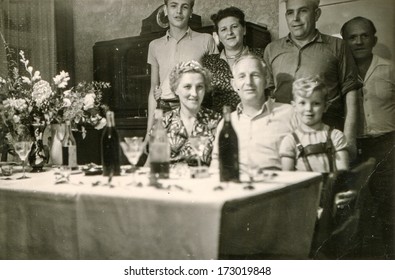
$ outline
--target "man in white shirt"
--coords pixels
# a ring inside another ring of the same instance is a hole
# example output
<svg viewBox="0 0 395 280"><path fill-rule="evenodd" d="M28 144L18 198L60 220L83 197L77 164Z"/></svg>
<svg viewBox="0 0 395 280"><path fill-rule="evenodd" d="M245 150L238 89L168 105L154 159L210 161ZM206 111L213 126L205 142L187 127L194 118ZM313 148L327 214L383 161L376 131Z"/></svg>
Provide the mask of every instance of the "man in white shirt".
<svg viewBox="0 0 395 280"><path fill-rule="evenodd" d="M363 85L358 95L359 114L357 135L358 157L362 162L371 157L376 158L376 167L370 178L369 188L378 209L377 217L382 225L381 232L385 247L384 258L395 259L395 164L394 148L395 144L395 83L394 66L390 61L376 55L372 51L377 42L376 29L372 21L363 17L355 17L344 24L340 32L349 46L358 67L360 79L363 80Z"/></svg>
<svg viewBox="0 0 395 280"><path fill-rule="evenodd" d="M297 127L297 121L292 106L288 104L276 103L271 99L267 100L264 93L266 77L266 66L260 58L252 54L240 57L234 64L232 70L233 75L232 84L235 91L239 94L241 101L237 107L236 111L231 114L231 121L238 137L239 153L239 164L241 172L247 172L256 169L281 169L281 163L278 151L282 138ZM223 120L221 120L217 130L213 153L212 168L218 168L218 142L219 134L223 126Z"/></svg>

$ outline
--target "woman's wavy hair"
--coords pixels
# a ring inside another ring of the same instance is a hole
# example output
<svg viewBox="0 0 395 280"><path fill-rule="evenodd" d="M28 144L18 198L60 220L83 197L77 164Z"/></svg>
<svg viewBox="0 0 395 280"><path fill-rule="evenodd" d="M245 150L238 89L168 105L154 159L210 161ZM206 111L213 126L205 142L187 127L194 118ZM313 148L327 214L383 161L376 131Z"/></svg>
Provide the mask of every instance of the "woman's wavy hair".
<svg viewBox="0 0 395 280"><path fill-rule="evenodd" d="M223 19L229 17L234 17L238 19L240 24L244 27L246 26L245 15L243 11L236 7L232 6L227 8L219 10L216 14L211 15L211 20L213 21L214 25L215 31L218 32L218 23Z"/></svg>
<svg viewBox="0 0 395 280"><path fill-rule="evenodd" d="M176 90L179 84L181 78L183 74L188 73L198 73L202 75L204 79L205 91L206 92L210 91L211 89L211 74L209 70L205 68L199 63L197 61L191 60L192 61L178 63L172 70L170 74L169 81L170 79L170 87L173 93L176 93Z"/></svg>

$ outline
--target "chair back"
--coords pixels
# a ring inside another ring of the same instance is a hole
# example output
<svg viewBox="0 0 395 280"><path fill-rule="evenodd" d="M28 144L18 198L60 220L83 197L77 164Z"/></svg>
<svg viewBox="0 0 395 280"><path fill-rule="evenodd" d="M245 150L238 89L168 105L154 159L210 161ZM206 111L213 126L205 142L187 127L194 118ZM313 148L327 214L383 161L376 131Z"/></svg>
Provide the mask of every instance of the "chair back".
<svg viewBox="0 0 395 280"><path fill-rule="evenodd" d="M333 201L334 193L333 195L334 185L337 177L337 173L323 173L323 186L321 191L321 195L318 213L311 248L311 252L310 254L312 258L316 258L321 254L320 249L321 247L329 237L333 228L333 220L332 209Z"/></svg>
<svg viewBox="0 0 395 280"><path fill-rule="evenodd" d="M368 160L358 165L350 171L353 172L356 176L357 174L356 179L354 186L358 188L359 188L359 194L356 199L355 208L356 209L362 209L366 194L369 190L368 189L368 183L371 177L376 165L376 160L373 158L369 158Z"/></svg>
<svg viewBox="0 0 395 280"><path fill-rule="evenodd" d="M363 205L368 189L368 183L375 166L376 161L373 157L365 161L354 167L349 171L332 174L328 175L324 188L322 198L322 205L323 209L321 218L317 222L315 235L313 239L311 258L328 258L333 259L344 258L361 244L362 240L359 231L359 221ZM349 190L354 191L355 195L353 199L346 205L340 208L335 199L337 193Z"/></svg>
<svg viewBox="0 0 395 280"><path fill-rule="evenodd" d="M355 198L345 207L339 208L334 199L333 204L333 214L334 218L338 220L339 224L343 215L345 219L350 213L351 215L355 212L359 212L362 207L364 201L368 190L368 183L373 172L376 162L375 158L371 158L366 161L361 163L353 168L348 172L338 174L336 179L334 192L335 194L344 191L351 190L355 192Z"/></svg>

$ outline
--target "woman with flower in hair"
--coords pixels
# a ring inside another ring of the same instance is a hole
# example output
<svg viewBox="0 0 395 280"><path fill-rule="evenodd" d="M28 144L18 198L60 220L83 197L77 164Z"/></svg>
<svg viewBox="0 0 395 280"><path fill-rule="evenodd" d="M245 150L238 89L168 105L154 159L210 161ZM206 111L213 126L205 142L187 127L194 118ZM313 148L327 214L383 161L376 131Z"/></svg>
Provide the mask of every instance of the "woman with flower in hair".
<svg viewBox="0 0 395 280"><path fill-rule="evenodd" d="M170 75L170 88L179 98L181 106L166 113L163 118L163 123L169 139L171 150L171 162L186 162L190 163L197 160L188 137L197 136L207 136L205 148L200 160L203 165L209 165L211 160L211 156L215 134L220 115L211 110L201 106L205 93L209 89L211 80L210 72L195 61L178 63L173 69Z"/></svg>

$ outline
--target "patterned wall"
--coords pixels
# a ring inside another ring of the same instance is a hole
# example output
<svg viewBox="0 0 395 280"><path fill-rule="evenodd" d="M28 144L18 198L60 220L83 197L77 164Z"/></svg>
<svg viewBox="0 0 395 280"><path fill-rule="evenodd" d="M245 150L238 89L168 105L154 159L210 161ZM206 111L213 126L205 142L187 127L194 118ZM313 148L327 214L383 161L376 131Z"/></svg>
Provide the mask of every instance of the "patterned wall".
<svg viewBox="0 0 395 280"><path fill-rule="evenodd" d="M141 21L148 16L158 7L164 2L161 0L86 0L82 1L74 1L75 5L74 9L75 17L74 25L75 31L76 81L87 80L92 80L93 76L93 57L92 48L95 42L139 35L141 28ZM210 15L220 9L232 5L239 7L245 12L247 21L267 26L272 35L273 39L278 38L278 0L196 0L195 5L194 12L202 17L202 21L203 25L211 25Z"/></svg>

